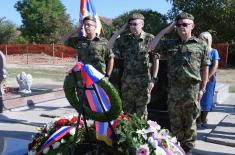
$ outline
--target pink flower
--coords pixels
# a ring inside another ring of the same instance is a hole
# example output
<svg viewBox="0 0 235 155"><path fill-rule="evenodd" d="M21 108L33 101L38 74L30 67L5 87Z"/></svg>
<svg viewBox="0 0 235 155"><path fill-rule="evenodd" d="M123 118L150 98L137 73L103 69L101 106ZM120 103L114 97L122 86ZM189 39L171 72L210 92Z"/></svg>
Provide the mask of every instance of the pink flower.
<svg viewBox="0 0 235 155"><path fill-rule="evenodd" d="M161 127L158 123L154 121L148 120L147 122L149 126L149 128L153 129L154 130L160 130L161 128Z"/></svg>
<svg viewBox="0 0 235 155"><path fill-rule="evenodd" d="M136 154L139 155L149 155L149 148L147 144L143 144L145 145L140 145L137 150Z"/></svg>

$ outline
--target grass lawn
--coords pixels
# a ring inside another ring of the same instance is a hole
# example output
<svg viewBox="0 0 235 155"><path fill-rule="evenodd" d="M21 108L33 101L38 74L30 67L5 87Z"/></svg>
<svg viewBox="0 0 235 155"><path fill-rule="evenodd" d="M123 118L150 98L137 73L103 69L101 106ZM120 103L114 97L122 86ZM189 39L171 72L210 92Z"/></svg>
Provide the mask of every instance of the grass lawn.
<svg viewBox="0 0 235 155"><path fill-rule="evenodd" d="M235 93L235 86L234 85L229 87L229 92L231 93Z"/></svg>
<svg viewBox="0 0 235 155"><path fill-rule="evenodd" d="M41 69L29 68L7 68L7 76L8 76L7 78L11 79L15 79L18 74L22 72L25 72L27 74L31 74L33 78L35 78L50 79L56 82L60 82L64 81L65 76L66 74L65 75L66 70L64 69L56 69L58 70L52 69L54 70L47 69L43 69L39 68Z"/></svg>

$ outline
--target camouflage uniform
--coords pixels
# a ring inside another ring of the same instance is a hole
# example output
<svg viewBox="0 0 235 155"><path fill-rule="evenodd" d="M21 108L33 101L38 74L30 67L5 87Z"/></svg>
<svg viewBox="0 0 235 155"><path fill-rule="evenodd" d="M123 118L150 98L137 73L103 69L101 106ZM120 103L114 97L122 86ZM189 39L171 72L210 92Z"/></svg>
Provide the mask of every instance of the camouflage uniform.
<svg viewBox="0 0 235 155"><path fill-rule="evenodd" d="M204 43L200 40L194 37L191 38L191 39L185 42L178 40L161 41L157 49L168 56L168 87L169 85L168 94L168 109L171 126L171 129L173 133L181 143L183 148L190 149L194 148L196 137L196 118L198 117L200 110L200 103L198 102L199 84L201 80L200 71L202 66L210 64L207 54L207 48Z"/></svg>
<svg viewBox="0 0 235 155"><path fill-rule="evenodd" d="M69 46L75 49L77 53L77 57L78 61L82 61L83 63L92 65L93 66L99 71L104 74L106 73L106 62L108 59L109 58L114 57L113 51L106 48L107 42L106 38L96 37L92 40L87 39L89 38L84 37L78 38L80 37L72 37L65 41L65 45Z"/></svg>
<svg viewBox="0 0 235 155"><path fill-rule="evenodd" d="M147 52L146 47L147 43L154 37L152 34L146 33L142 30L140 38L136 39L133 34L126 34L120 37L117 41L115 47L119 49L121 56L123 59L124 63L123 67L124 69L122 77L122 87L121 87L123 107L124 111L128 113L137 113L138 116L143 116L147 117L147 105L150 100L150 96L147 92L148 83L151 78L150 70L151 64L151 59L154 59L154 55L153 52Z"/></svg>

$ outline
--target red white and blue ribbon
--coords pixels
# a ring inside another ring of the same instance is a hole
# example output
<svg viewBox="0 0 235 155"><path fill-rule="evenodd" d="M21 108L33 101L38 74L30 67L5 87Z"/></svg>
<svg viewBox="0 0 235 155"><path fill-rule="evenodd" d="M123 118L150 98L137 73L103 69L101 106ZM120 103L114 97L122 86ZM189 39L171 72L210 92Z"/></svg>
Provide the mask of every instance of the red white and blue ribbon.
<svg viewBox="0 0 235 155"><path fill-rule="evenodd" d="M42 151L43 153L43 150L50 146L62 138L67 134L69 133L71 129L76 128L72 126L64 126L62 127L49 137L47 141L44 143L39 152L37 152L37 155L39 155Z"/></svg>
<svg viewBox="0 0 235 155"><path fill-rule="evenodd" d="M84 81L87 87L89 87L93 84L98 82L98 81L104 77L104 75L98 71L91 65L87 64L83 64L82 62L77 62L73 69L75 72L80 71L81 71L81 74Z"/></svg>
<svg viewBox="0 0 235 155"><path fill-rule="evenodd" d="M81 74L85 84L89 88L95 87L96 91L97 89L97 95L94 89L89 89L85 91L88 102L90 107L92 111L97 112L105 112L103 111L103 107L106 112L107 111L110 109L111 105L109 98L105 91L97 84L96 83L105 76L102 74L93 67L93 66L81 63L82 62L77 62L73 70L76 71L81 71ZM113 134L108 124L108 122L100 122L96 121L95 123L96 129L96 136L98 140L101 140L105 142L106 144L111 146L112 144L112 138ZM111 123L112 126L115 126L116 122L114 119ZM98 97L99 96L101 100L101 103L99 102Z"/></svg>

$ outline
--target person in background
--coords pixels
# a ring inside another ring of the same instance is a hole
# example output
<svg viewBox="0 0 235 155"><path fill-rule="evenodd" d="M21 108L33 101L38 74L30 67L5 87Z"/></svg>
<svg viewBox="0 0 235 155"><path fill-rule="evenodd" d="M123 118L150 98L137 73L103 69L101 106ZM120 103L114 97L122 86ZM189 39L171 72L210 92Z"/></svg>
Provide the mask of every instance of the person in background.
<svg viewBox="0 0 235 155"><path fill-rule="evenodd" d="M83 63L92 65L94 67L108 78L110 77L112 72L114 61L114 55L112 50L111 49L107 49L106 46L108 41L104 38L100 37L97 36L95 31L97 26L96 25L96 20L93 16L88 16L83 19L83 24L81 24L78 28L78 29L67 34L63 39L65 45L71 47L75 49L77 53L77 60L83 62ZM81 30L84 25L86 36L79 37L78 34Z"/></svg>
<svg viewBox="0 0 235 155"><path fill-rule="evenodd" d="M193 154L190 152L194 148L197 134L196 127L196 120L199 115L200 111L200 105L199 101L206 87L206 83L208 78L208 66L210 63L207 52L208 52L206 45L204 44L202 40L197 38L192 35L192 31L194 28L194 16L188 13L183 12L177 16L174 22L167 27L160 31L154 39L149 43L147 48L150 50L154 50L157 45L157 51L159 54L164 54L167 56L168 70L167 72L168 76L168 98L167 102L168 106L168 111L172 133L176 136L182 147L185 151L187 155ZM164 35L172 31L176 27L179 38L170 40L161 39Z"/></svg>
<svg viewBox="0 0 235 155"><path fill-rule="evenodd" d="M142 30L144 26L144 16L139 13L134 13L129 17L129 21L122 26L119 30L115 32L109 41L107 45L108 48L111 49L115 48L119 50L121 57L123 61L123 73L121 81L122 84L121 89L121 96L123 104L123 109L125 113L132 114L136 113L140 118L147 119L148 114L147 109L147 105L150 101L150 95L155 83L157 76L158 68L156 68L158 61L155 57L154 52L146 49L147 44L154 36L151 34L147 33ZM130 33L124 34L120 34L125 31L127 27L129 27Z"/></svg>
<svg viewBox="0 0 235 155"><path fill-rule="evenodd" d="M206 86L206 90L202 97L200 104L201 104L201 115L198 117L197 122L197 126L199 127L203 126L202 127L208 128L207 119L208 111L209 113L212 109L213 105L213 98L215 89L216 81L216 72L218 68L219 60L220 58L217 49L212 48L212 37L210 33L208 32L204 32L199 35L199 38L203 40L207 44L208 48L208 56L211 61L211 65L209 67L209 72L208 81Z"/></svg>
<svg viewBox="0 0 235 155"><path fill-rule="evenodd" d="M110 81L115 87L118 91L121 97L121 79L123 71L123 61L121 57L119 49L118 49L114 47L112 50L115 56L114 60L114 64L112 73L110 79L109 79ZM111 35L111 38L112 36L114 33L114 31ZM119 35L118 38L120 37Z"/></svg>
<svg viewBox="0 0 235 155"><path fill-rule="evenodd" d="M0 113L4 112L3 111L4 106L3 101L3 96L4 92L3 87L3 82L6 78L6 60L5 56L2 52L1 50L0 53Z"/></svg>

